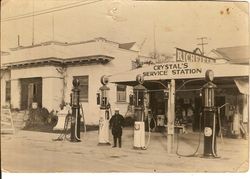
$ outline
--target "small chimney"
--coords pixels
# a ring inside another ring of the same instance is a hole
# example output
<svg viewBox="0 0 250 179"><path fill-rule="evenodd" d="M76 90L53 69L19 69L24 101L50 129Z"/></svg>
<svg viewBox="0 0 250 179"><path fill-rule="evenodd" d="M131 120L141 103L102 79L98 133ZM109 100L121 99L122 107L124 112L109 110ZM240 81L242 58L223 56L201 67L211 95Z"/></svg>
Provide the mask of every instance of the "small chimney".
<svg viewBox="0 0 250 179"><path fill-rule="evenodd" d="M18 47L20 47L20 35L18 35Z"/></svg>

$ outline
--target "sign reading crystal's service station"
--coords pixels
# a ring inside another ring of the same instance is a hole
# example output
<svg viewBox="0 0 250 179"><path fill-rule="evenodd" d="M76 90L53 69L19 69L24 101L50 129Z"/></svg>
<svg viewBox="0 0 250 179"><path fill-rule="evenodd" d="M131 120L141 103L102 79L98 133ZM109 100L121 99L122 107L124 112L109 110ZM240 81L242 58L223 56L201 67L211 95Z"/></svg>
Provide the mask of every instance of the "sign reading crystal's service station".
<svg viewBox="0 0 250 179"><path fill-rule="evenodd" d="M198 67L193 67L195 66L189 67L191 66L187 63L170 63L166 64L159 64L155 65L152 67L153 71L147 71L143 72L143 75L146 76L155 76L176 75L196 74L202 73L202 68Z"/></svg>

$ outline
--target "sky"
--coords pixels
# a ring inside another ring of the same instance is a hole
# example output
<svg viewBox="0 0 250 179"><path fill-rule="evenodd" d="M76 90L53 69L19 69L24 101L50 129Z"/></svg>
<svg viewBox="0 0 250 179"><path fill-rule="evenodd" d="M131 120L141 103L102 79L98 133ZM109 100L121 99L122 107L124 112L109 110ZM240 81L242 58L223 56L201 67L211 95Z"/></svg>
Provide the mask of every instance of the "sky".
<svg viewBox="0 0 250 179"><path fill-rule="evenodd" d="M65 42L72 42L89 40L98 37L102 37L119 43L136 42L139 46L144 42L141 48L141 54L147 55L155 49L160 53L172 55L175 53L175 47L193 51L200 42L197 38L202 37L206 37L205 54L209 54L212 49L243 45L249 45L249 32L248 28L249 18L247 11L247 2L197 2L187 1L183 2L177 1L155 1L107 0L95 2L94 3L38 16L34 16L34 44L46 41L55 40ZM32 41L32 17L9 21L1 21L1 51L7 51L13 47L17 47L17 36L20 35L20 41L21 45L31 45ZM96 0L3 0L1 10L1 19L32 12L34 3L34 11L38 11L80 1L88 2Z"/></svg>

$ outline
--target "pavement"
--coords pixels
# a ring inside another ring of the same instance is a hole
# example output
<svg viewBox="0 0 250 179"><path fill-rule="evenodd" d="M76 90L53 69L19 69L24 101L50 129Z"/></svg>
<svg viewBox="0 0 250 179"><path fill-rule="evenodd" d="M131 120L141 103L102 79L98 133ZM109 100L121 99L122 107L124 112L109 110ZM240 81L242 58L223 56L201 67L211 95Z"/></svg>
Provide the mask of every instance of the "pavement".
<svg viewBox="0 0 250 179"><path fill-rule="evenodd" d="M248 145L248 140L238 139L224 138L223 142L217 137L217 152L220 157L215 159L202 158L203 150L203 137L202 135L198 154L194 157L184 157L178 156L175 152L168 154L167 149L167 138L165 133L151 133L150 143L147 150L137 150L133 149L133 130L130 126L123 130L123 143L122 148L113 148L110 146L98 146L98 131L90 131L86 133L81 133L81 137L82 141L78 143L72 143L68 141L54 141L52 139L58 138L58 134L32 131L16 130L15 134L1 134L1 164L3 172L91 172L156 172L244 172L248 171L249 166ZM179 135L179 153L184 154L191 154L196 150L199 140L199 133L188 132L190 133ZM146 141L149 134L146 132ZM175 140L175 151L177 141Z"/></svg>

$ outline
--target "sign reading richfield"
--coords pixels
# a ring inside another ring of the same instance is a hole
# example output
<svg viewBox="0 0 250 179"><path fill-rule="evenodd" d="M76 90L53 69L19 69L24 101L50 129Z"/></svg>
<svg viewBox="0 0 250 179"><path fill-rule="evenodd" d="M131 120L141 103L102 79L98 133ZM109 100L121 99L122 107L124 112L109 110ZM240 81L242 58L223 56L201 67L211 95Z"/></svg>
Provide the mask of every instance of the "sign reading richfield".
<svg viewBox="0 0 250 179"><path fill-rule="evenodd" d="M202 55L187 51L182 49L176 48L176 61L179 62L194 62L211 63L215 63L215 59L208 57Z"/></svg>
<svg viewBox="0 0 250 179"><path fill-rule="evenodd" d="M169 63L165 64L159 64L155 65L152 67L152 71L143 72L143 75L146 76L157 76L174 75L172 76L179 75L196 74L202 73L202 68L196 67L190 67L189 63Z"/></svg>

